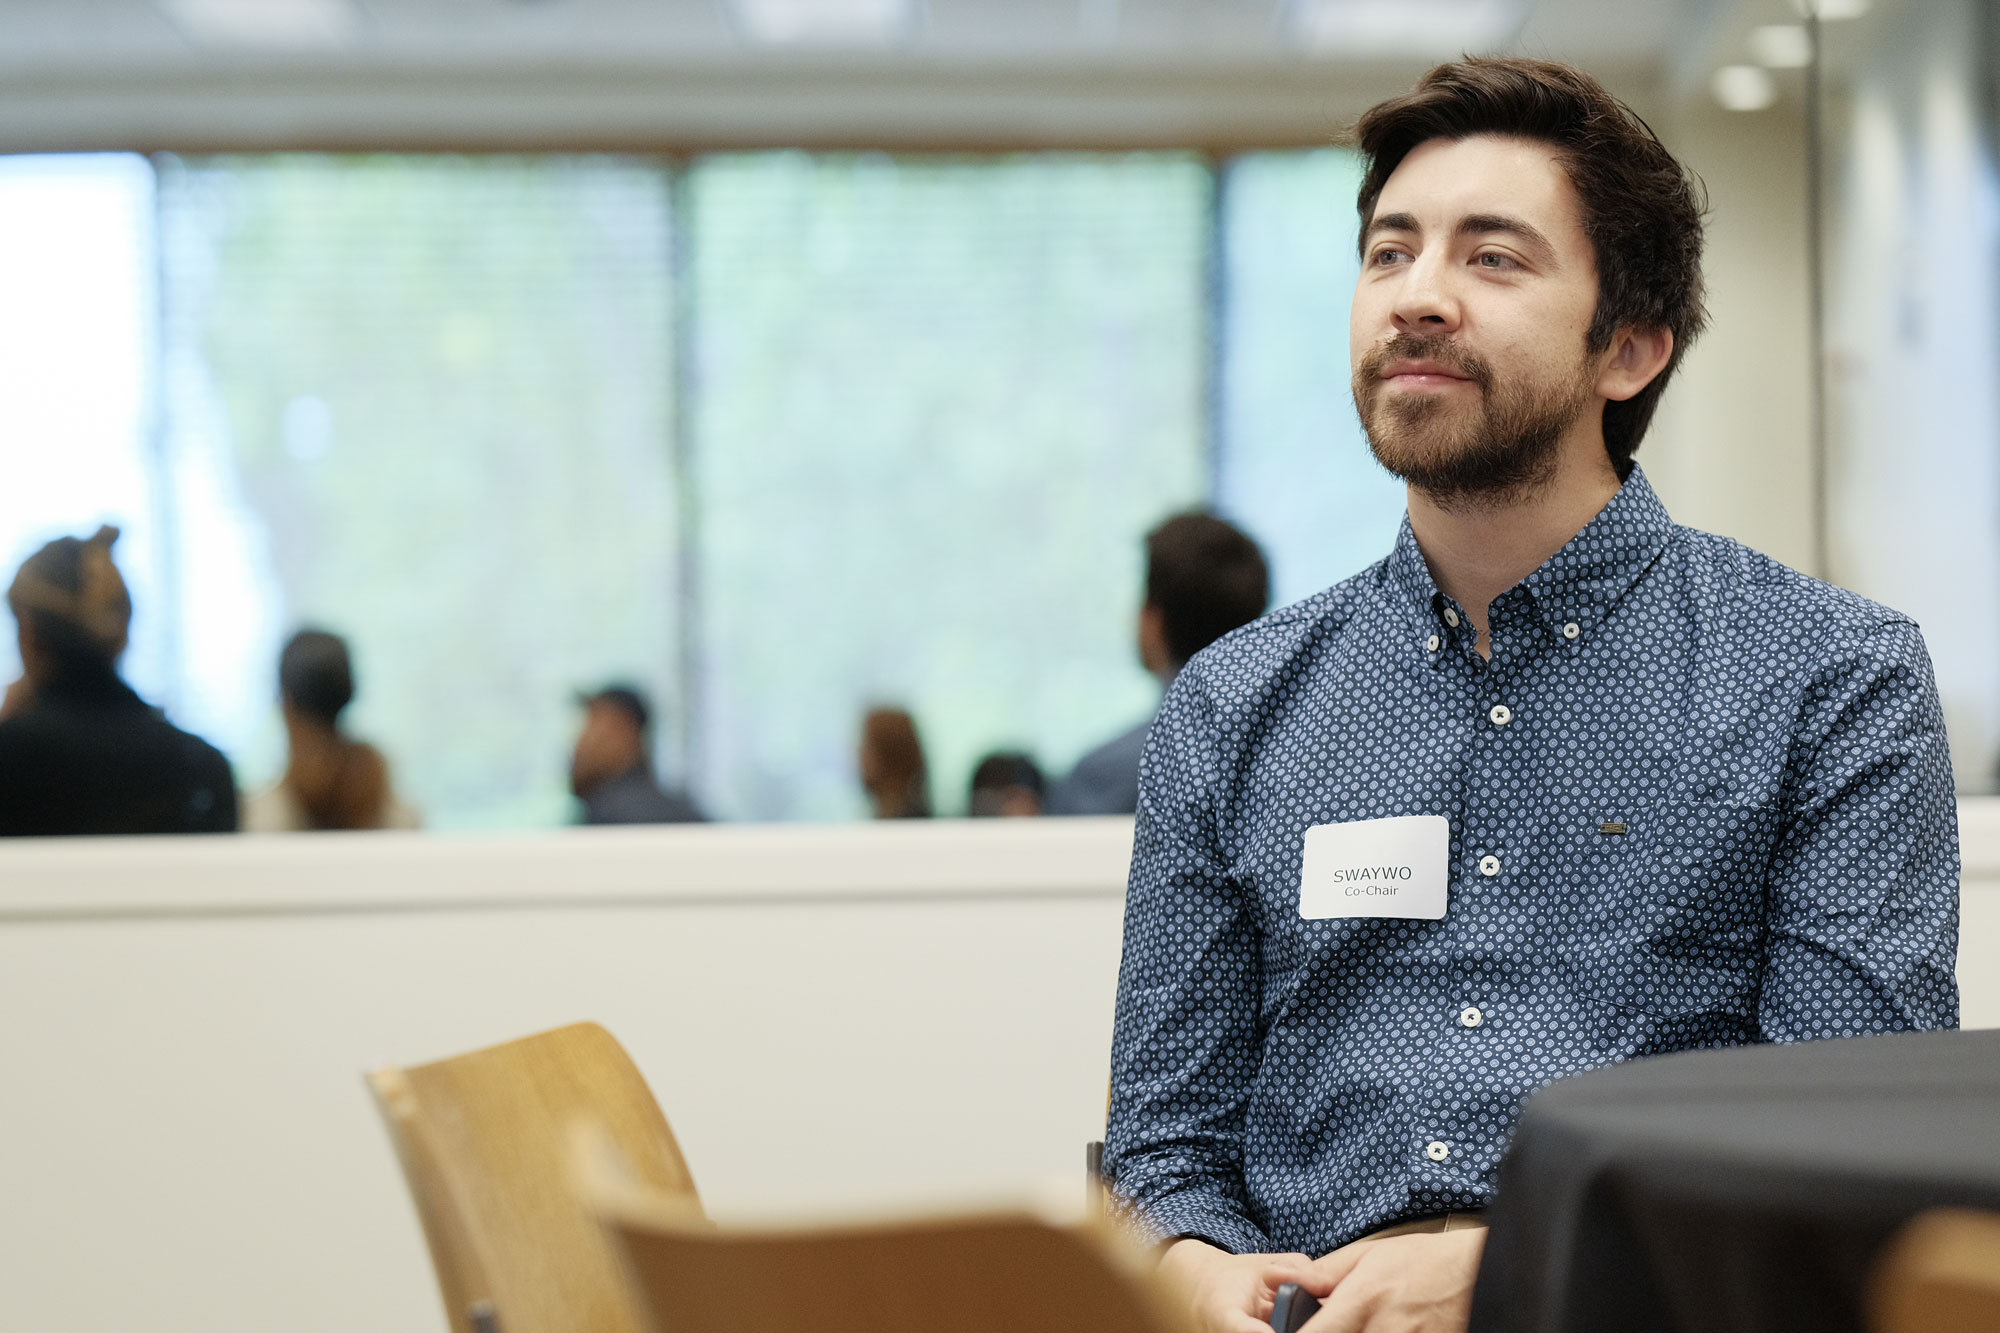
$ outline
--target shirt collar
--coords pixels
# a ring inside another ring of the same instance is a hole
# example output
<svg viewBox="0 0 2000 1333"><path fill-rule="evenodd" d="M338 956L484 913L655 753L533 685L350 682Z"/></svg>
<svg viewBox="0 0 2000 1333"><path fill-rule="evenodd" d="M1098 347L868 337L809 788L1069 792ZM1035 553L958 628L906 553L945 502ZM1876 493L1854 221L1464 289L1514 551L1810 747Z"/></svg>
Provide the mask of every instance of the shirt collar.
<svg viewBox="0 0 2000 1333"><path fill-rule="evenodd" d="M1635 465L1619 491L1567 544L1518 585L1550 632L1572 643L1583 643L1665 549L1675 526L1641 470ZM1387 579L1401 603L1412 613L1421 635L1437 634L1446 642L1471 632L1460 607L1437 588L1405 514L1387 565Z"/></svg>

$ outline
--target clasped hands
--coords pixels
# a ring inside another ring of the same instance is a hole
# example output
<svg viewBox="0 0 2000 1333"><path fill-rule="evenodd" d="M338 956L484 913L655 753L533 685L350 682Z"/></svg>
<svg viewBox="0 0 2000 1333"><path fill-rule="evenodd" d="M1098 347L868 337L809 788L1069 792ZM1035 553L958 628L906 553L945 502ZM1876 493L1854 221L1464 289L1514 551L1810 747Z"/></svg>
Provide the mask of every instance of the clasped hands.
<svg viewBox="0 0 2000 1333"><path fill-rule="evenodd" d="M1161 1259L1160 1274L1180 1289L1201 1333L1270 1333L1269 1320L1278 1286L1293 1281L1322 1301L1322 1308L1304 1327L1305 1333L1463 1333L1468 1321L1472 1289L1487 1232L1482 1227L1462 1230L1355 1241L1316 1260L1298 1253L1233 1255L1192 1238L1175 1242Z"/></svg>

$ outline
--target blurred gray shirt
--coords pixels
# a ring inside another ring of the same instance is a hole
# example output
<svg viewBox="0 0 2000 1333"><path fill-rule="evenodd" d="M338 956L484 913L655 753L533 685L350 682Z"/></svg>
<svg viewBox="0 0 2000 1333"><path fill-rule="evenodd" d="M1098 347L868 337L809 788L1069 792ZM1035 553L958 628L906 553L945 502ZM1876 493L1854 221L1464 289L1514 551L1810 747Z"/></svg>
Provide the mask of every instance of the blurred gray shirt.
<svg viewBox="0 0 2000 1333"><path fill-rule="evenodd" d="M1068 775L1053 786L1043 808L1050 815L1129 815L1137 813L1140 762L1152 723L1150 718L1129 731L1085 754Z"/></svg>
<svg viewBox="0 0 2000 1333"><path fill-rule="evenodd" d="M584 823L592 825L704 822L705 816L683 793L664 791L646 768L639 766L597 785L583 799Z"/></svg>

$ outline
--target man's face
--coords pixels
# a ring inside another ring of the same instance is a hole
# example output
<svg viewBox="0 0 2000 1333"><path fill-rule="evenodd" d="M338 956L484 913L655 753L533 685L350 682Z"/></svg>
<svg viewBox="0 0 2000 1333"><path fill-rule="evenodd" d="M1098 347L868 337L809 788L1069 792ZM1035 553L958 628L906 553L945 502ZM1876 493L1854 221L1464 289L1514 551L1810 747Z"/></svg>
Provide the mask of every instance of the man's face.
<svg viewBox="0 0 2000 1333"><path fill-rule="evenodd" d="M571 790L580 797L606 779L622 775L644 759L643 739L636 721L625 709L607 700L594 700L586 705L584 721L573 752L571 775Z"/></svg>
<svg viewBox="0 0 2000 1333"><path fill-rule="evenodd" d="M1584 345L1597 300L1595 261L1570 182L1551 147L1533 141L1477 135L1463 140L1430 140L1410 152L1386 182L1364 241L1362 271L1352 304L1350 338L1354 399L1373 451L1385 468L1446 504L1532 487L1553 472L1565 433L1588 411L1601 411L1596 362Z"/></svg>

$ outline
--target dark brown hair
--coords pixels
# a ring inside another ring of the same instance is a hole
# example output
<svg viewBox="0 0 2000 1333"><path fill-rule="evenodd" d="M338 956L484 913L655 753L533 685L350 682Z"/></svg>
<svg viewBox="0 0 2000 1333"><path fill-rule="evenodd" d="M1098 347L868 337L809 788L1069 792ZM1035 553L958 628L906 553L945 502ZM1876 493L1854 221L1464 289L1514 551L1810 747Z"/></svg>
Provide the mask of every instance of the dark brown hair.
<svg viewBox="0 0 2000 1333"><path fill-rule="evenodd" d="M359 829L379 827L389 792L387 763L377 749L340 734L339 717L356 693L351 660L346 644L338 635L315 629L303 629L293 635L281 652L279 673L281 697L309 725L292 730L290 757L285 779L312 829Z"/></svg>
<svg viewBox="0 0 2000 1333"><path fill-rule="evenodd" d="M132 609L128 591L110 553L120 534L116 527L103 526L90 538L61 537L42 546L22 564L7 592L7 603L18 619L32 624L44 652L49 655L58 672L99 672L111 668L125 648Z"/></svg>
<svg viewBox="0 0 2000 1333"><path fill-rule="evenodd" d="M1589 76L1565 64L1518 58L1470 58L1437 66L1411 92L1376 105L1357 124L1354 136L1367 164L1358 199L1363 239L1386 181L1407 155L1425 141L1488 134L1539 141L1556 147L1579 202L1584 229L1593 247L1599 286L1597 307L1584 341L1589 352L1603 352L1622 327L1665 328L1673 334L1672 354L1660 374L1629 401L1607 403L1602 424L1608 452L1622 479L1681 356L1705 325L1701 263L1705 202L1696 179L1673 157L1643 120Z"/></svg>
<svg viewBox="0 0 2000 1333"><path fill-rule="evenodd" d="M299 711L331 728L337 728L341 713L353 699L355 689L351 659L346 643L337 635L318 629L301 629L288 640L280 653L279 682L281 697Z"/></svg>
<svg viewBox="0 0 2000 1333"><path fill-rule="evenodd" d="M931 814L924 752L913 717L904 709L884 707L869 710L863 718L860 761L862 781L874 804L877 818L927 817Z"/></svg>
<svg viewBox="0 0 2000 1333"><path fill-rule="evenodd" d="M1254 540L1229 523L1209 514L1197 512L1172 516L1148 533L1145 601L1161 613L1166 647L1177 668L1222 635L1263 615L1269 601L1269 580L1266 562Z"/></svg>

